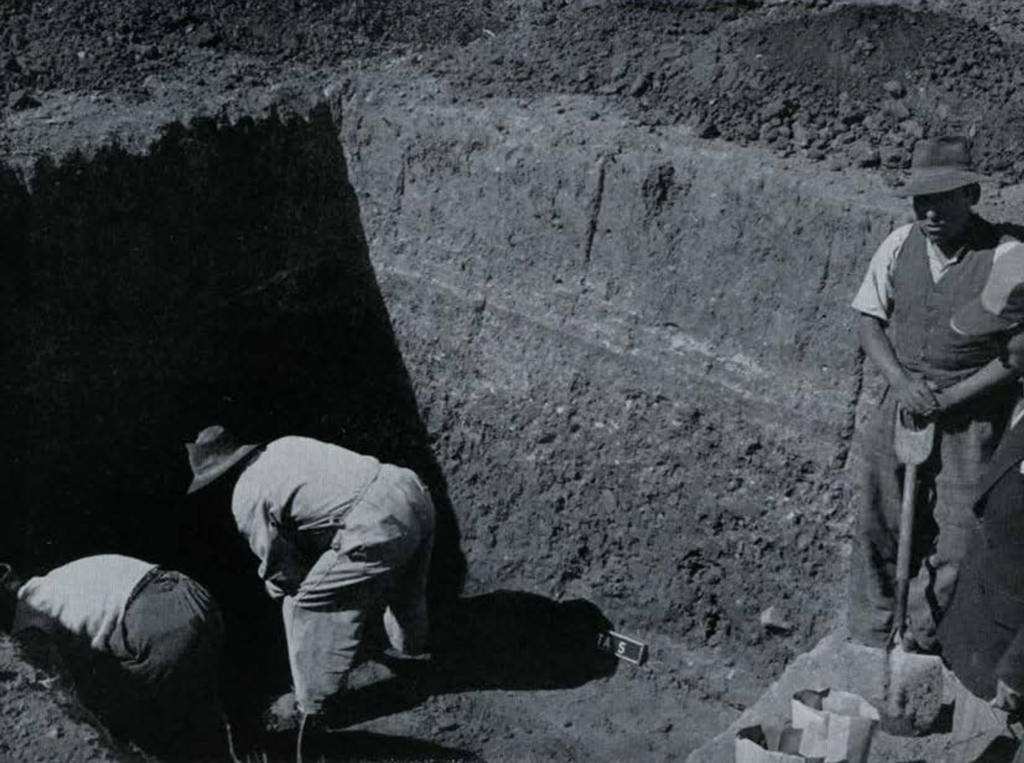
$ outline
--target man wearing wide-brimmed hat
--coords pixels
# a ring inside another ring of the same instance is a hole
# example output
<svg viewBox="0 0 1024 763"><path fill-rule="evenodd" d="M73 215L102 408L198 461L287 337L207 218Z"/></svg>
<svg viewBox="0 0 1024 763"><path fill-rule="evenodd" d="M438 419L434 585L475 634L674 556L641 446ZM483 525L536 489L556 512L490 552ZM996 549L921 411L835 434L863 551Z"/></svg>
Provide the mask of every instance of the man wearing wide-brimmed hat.
<svg viewBox="0 0 1024 763"><path fill-rule="evenodd" d="M332 444L305 437L287 436L262 445L241 443L220 425L202 429L195 442L186 444L193 477L189 494L216 482L231 486L231 507L237 527L260 562L258 573L271 597L281 600L296 704L303 720L327 712L330 700L345 691L370 612L383 608L385 632L398 657L425 654L428 634L426 587L434 537L435 516L431 497L414 472Z"/></svg>
<svg viewBox="0 0 1024 763"><path fill-rule="evenodd" d="M1018 373L1000 359L1000 344L990 336L962 335L949 326L952 315L980 294L992 269L993 260L1022 245L972 212L985 177L972 170L970 141L959 136L920 140L914 148L910 178L898 195L911 197L916 220L893 231L878 248L852 305L858 312L858 335L863 350L887 381L884 396L862 436L863 452L860 511L851 566L849 625L853 637L872 646L883 646L893 631L893 593L903 475L893 448L894 424L898 405L917 418L935 421L936 433L932 455L920 468L915 543L916 572L908 600L908 647L929 651L937 648L935 628L951 596L973 517L970 510L985 468L1009 419L1019 389L1010 382Z"/></svg>

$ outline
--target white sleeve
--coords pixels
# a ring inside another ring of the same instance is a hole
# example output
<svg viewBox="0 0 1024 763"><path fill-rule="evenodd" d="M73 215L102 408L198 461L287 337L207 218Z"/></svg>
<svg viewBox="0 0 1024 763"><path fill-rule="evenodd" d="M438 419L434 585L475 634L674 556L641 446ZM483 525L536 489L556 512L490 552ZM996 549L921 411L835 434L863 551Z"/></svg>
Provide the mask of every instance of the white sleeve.
<svg viewBox="0 0 1024 763"><path fill-rule="evenodd" d="M253 522L249 529L248 538L250 547L260 560L259 575L265 582L268 594L275 598L292 593L297 589L304 576L304 571L299 552L293 543L289 533L283 532L280 508L268 501L263 501L258 511L254 512Z"/></svg>
<svg viewBox="0 0 1024 763"><path fill-rule="evenodd" d="M891 232L874 253L865 277L851 305L858 312L876 317L886 322L890 320L893 308L893 275L897 258L912 229L912 224L907 224Z"/></svg>

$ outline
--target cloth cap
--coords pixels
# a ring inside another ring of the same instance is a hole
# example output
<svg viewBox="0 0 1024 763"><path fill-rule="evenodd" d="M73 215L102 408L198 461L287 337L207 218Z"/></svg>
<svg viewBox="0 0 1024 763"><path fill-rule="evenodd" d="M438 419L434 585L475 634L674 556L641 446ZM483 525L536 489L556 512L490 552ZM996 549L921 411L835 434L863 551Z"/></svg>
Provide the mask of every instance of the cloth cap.
<svg viewBox="0 0 1024 763"><path fill-rule="evenodd" d="M962 335L987 335L1009 331L1024 323L1024 244L1018 243L995 253L989 276L979 296L967 303L954 314L950 326Z"/></svg>
<svg viewBox="0 0 1024 763"><path fill-rule="evenodd" d="M905 185L896 192L901 197L919 196L942 193L990 179L973 171L970 140L959 135L938 138L918 140L914 146L910 176Z"/></svg>
<svg viewBox="0 0 1024 763"><path fill-rule="evenodd" d="M193 480L186 492L190 494L208 485L226 472L259 446L255 444L239 444L232 434L219 425L213 425L202 430L198 435L196 441L185 445L193 475Z"/></svg>

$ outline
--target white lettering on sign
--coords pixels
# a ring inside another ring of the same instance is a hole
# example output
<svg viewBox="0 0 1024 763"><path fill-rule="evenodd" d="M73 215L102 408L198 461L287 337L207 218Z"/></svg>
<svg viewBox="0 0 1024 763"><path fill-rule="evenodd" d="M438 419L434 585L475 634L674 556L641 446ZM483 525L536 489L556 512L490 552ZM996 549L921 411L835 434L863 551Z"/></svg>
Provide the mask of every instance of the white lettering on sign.
<svg viewBox="0 0 1024 763"><path fill-rule="evenodd" d="M636 640L614 632L600 632L597 637L597 647L603 651L609 652L618 658L638 665L643 664L647 656L647 645Z"/></svg>

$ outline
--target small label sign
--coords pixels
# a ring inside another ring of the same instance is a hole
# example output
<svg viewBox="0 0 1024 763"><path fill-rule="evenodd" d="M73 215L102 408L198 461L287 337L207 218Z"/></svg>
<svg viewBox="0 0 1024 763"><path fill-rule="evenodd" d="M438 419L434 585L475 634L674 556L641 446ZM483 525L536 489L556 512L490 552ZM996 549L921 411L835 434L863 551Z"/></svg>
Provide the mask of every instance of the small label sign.
<svg viewBox="0 0 1024 763"><path fill-rule="evenodd" d="M618 658L641 666L647 657L647 645L643 643L614 632L609 631L597 634L597 648L612 654Z"/></svg>

